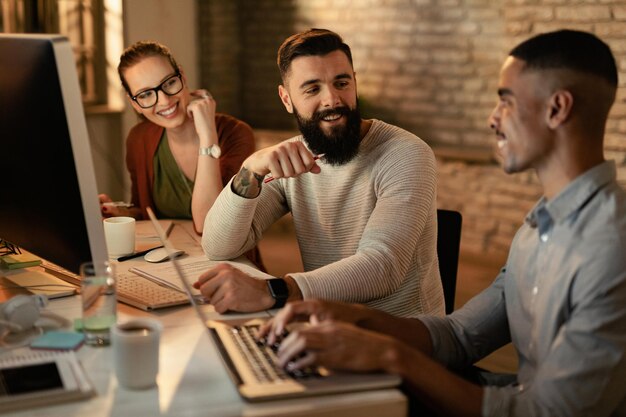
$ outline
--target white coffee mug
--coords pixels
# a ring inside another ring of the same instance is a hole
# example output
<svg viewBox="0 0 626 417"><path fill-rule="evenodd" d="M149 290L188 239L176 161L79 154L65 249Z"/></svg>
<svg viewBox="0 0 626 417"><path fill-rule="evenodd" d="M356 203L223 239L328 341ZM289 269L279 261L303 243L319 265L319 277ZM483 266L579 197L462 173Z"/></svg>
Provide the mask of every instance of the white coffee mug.
<svg viewBox="0 0 626 417"><path fill-rule="evenodd" d="M155 386L159 367L159 349L160 335L162 331L162 325L158 320L151 318L136 318L114 326L111 330L111 340L115 373L119 384L125 388L134 389L147 389Z"/></svg>
<svg viewBox="0 0 626 417"><path fill-rule="evenodd" d="M103 220L104 232L109 257L113 258L131 254L134 253L135 247L135 219L131 217L111 217Z"/></svg>

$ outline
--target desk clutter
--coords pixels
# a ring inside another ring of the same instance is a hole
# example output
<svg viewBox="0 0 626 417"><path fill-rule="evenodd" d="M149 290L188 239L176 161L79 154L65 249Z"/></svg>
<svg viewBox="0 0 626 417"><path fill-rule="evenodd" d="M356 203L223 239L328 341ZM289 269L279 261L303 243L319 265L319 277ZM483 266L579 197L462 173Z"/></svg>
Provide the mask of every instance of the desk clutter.
<svg viewBox="0 0 626 417"><path fill-rule="evenodd" d="M118 270L116 274L116 288L117 300L135 307L146 311L181 305L188 304L188 300L184 293L178 290L165 286L159 284L135 273ZM43 265L46 272L74 285L80 286L81 280L79 275L50 263L44 263Z"/></svg>

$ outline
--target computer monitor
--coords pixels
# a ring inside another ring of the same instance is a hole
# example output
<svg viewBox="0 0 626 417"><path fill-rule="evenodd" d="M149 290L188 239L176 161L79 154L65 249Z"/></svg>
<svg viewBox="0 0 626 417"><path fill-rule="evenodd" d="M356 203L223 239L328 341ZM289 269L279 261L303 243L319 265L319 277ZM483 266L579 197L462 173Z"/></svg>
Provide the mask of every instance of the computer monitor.
<svg viewBox="0 0 626 417"><path fill-rule="evenodd" d="M68 39L59 35L0 34L0 190L0 238L25 249L44 259L78 274L80 263L92 260L106 260L107 256L90 146L73 53Z"/></svg>

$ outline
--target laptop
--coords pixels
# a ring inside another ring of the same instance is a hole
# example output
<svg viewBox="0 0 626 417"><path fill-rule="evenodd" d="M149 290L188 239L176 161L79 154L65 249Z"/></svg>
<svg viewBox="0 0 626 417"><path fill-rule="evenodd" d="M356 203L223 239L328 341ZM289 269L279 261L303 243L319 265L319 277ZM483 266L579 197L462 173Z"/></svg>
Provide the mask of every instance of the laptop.
<svg viewBox="0 0 626 417"><path fill-rule="evenodd" d="M400 376L383 373L359 373L337 372L321 367L314 367L294 372L288 372L278 366L275 352L278 346L267 346L256 341L256 334L259 328L269 317L251 319L209 320L193 295L191 288L175 256L170 256L170 260L195 311L205 325L229 374L241 397L250 402L291 398L388 388L398 386L401 382ZM149 207L147 210L154 227L168 253L173 254L173 248Z"/></svg>

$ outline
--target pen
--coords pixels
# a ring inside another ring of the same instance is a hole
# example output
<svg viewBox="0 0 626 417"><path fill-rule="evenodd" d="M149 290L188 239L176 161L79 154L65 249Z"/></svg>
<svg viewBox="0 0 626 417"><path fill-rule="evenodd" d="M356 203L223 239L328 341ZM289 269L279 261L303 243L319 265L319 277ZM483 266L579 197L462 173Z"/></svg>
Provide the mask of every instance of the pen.
<svg viewBox="0 0 626 417"><path fill-rule="evenodd" d="M161 246L158 246L128 255L122 256L118 258L117 259L118 262L126 261L127 260L142 256L154 249L161 248L163 247L163 245L159 245Z"/></svg>
<svg viewBox="0 0 626 417"><path fill-rule="evenodd" d="M273 176L268 176L270 177L265 178L263 182L264 183L268 183L275 179ZM324 156L324 154L322 154L314 156L314 160L317 160Z"/></svg>
<svg viewBox="0 0 626 417"><path fill-rule="evenodd" d="M102 203L103 206L116 207L125 207L130 208L128 207L133 207L133 204L122 201L116 201L114 202L106 202Z"/></svg>

